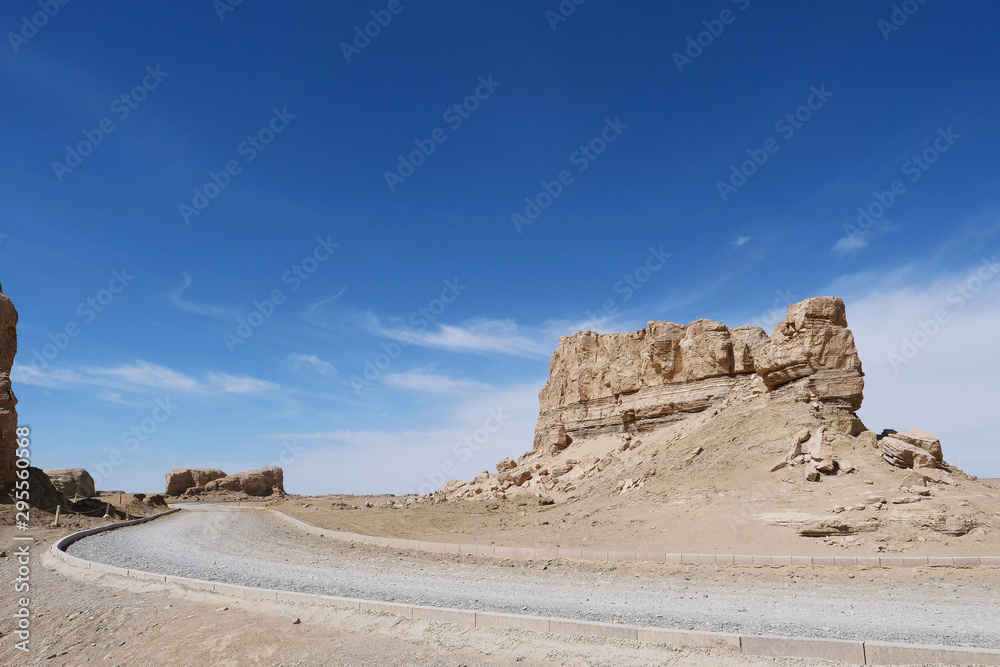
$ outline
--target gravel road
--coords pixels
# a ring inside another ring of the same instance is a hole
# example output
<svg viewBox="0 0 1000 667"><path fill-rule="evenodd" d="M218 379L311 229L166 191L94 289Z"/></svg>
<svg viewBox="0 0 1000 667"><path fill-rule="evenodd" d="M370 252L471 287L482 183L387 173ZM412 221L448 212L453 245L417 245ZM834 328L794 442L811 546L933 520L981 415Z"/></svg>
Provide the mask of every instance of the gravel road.
<svg viewBox="0 0 1000 667"><path fill-rule="evenodd" d="M726 566L699 569L645 570L638 574L628 568L609 565L599 572L562 561L527 566L471 556L424 556L364 545L354 546L302 532L264 511L199 511L184 511L158 520L85 538L70 547L70 554L110 565L248 586L425 605L591 620L616 623L750 634L769 634L1000 648L1000 589L975 583L946 583L956 571L928 570L919 582L869 584L864 571L856 570L858 579L817 583L811 570L792 567L755 580Z"/></svg>

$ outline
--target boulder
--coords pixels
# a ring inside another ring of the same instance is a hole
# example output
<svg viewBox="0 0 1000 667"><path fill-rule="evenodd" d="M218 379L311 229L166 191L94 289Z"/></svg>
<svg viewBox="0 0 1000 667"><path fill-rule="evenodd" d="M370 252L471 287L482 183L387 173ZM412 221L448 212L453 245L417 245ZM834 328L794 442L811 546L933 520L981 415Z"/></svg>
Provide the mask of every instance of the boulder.
<svg viewBox="0 0 1000 667"><path fill-rule="evenodd" d="M43 470L35 467L27 467L28 474L27 479L29 491L27 501L30 506L44 510L52 510L59 506L66 508L73 506L55 486ZM14 498L14 486L12 482L8 487L10 496Z"/></svg>
<svg viewBox="0 0 1000 667"><path fill-rule="evenodd" d="M518 486L532 478L532 471L522 468L521 469L509 470L502 473L498 476L498 481L502 484L509 482L511 485Z"/></svg>
<svg viewBox="0 0 1000 667"><path fill-rule="evenodd" d="M886 431L885 434L924 450L932 456L935 460L939 462L943 460L943 454L940 440L935 436L926 431L919 429L912 429L902 432L896 432Z"/></svg>
<svg viewBox="0 0 1000 667"><path fill-rule="evenodd" d="M16 431L18 420L16 409L17 400L11 387L10 374L17 349L16 327L18 320L18 314L11 301L2 291L2 286L0 286L0 488L16 480L15 472L17 441Z"/></svg>
<svg viewBox="0 0 1000 667"><path fill-rule="evenodd" d="M517 462L509 458L506 458L496 464L497 471L501 473L507 470L513 469L517 467Z"/></svg>
<svg viewBox="0 0 1000 667"><path fill-rule="evenodd" d="M877 434L869 430L865 430L856 436L857 443L864 447L868 447L877 449L879 447Z"/></svg>
<svg viewBox="0 0 1000 667"><path fill-rule="evenodd" d="M220 470L214 469L186 468L175 468L166 474L166 495L180 495L190 488L207 485L210 481L225 477L226 473Z"/></svg>
<svg viewBox="0 0 1000 667"><path fill-rule="evenodd" d="M555 423L536 430L534 446L532 451L540 451L552 454L556 453L564 449L570 444L571 440L568 435L564 424L560 423Z"/></svg>
<svg viewBox="0 0 1000 667"><path fill-rule="evenodd" d="M447 494L452 493L466 486L468 484L466 482L460 479L453 479L446 484L442 490Z"/></svg>
<svg viewBox="0 0 1000 667"><path fill-rule="evenodd" d="M849 535L861 532L868 532L877 530L879 523L876 518L855 520L836 518L825 518L805 521L799 530L799 534L808 537L824 537L836 535Z"/></svg>
<svg viewBox="0 0 1000 667"><path fill-rule="evenodd" d="M266 467L258 469L234 474L208 482L205 486L205 492L225 490L244 493L251 496L268 496L274 494L284 495L283 482L283 470L279 467Z"/></svg>
<svg viewBox="0 0 1000 667"><path fill-rule="evenodd" d="M786 443L788 450L785 461L790 463L802 454L802 445L810 439L810 432L807 428L794 435L789 437Z"/></svg>
<svg viewBox="0 0 1000 667"><path fill-rule="evenodd" d="M48 476L55 488L67 497L78 497L82 498L91 497L96 495L95 483L92 477L84 468L61 468L59 469L47 469L43 472Z"/></svg>
<svg viewBox="0 0 1000 667"><path fill-rule="evenodd" d="M553 477L559 477L563 475L568 474L575 466L575 464L566 463L561 465L556 466L550 469L550 475Z"/></svg>
<svg viewBox="0 0 1000 667"><path fill-rule="evenodd" d="M833 449L830 439L825 436L826 427L822 426L814 432L809 440L804 446L810 457L816 464L816 469L820 472L828 473L834 471L835 467L833 457Z"/></svg>
<svg viewBox="0 0 1000 667"><path fill-rule="evenodd" d="M883 458L892 465L902 468L912 468L917 469L937 467L938 460L926 450L920 447L892 436L886 435L879 439L879 445Z"/></svg>

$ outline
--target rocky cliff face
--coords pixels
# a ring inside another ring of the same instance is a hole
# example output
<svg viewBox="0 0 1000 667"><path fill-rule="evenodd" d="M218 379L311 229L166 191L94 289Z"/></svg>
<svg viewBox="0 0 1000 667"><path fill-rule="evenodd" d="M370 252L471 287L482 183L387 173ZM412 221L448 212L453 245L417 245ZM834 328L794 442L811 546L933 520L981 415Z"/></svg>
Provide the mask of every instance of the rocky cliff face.
<svg viewBox="0 0 1000 667"><path fill-rule="evenodd" d="M175 468L165 475L165 494L170 495L181 495L190 488L203 487L210 482L226 476L225 472L215 469L183 468Z"/></svg>
<svg viewBox="0 0 1000 667"><path fill-rule="evenodd" d="M229 475L220 470L212 469L177 468L166 474L166 495L198 495L204 493L224 491L242 492L252 496L284 495L283 482L283 470L279 467L266 467L258 469Z"/></svg>
<svg viewBox="0 0 1000 667"><path fill-rule="evenodd" d="M54 487L61 493L68 498L80 497L85 499L96 495L95 483L89 472L81 468L62 468L60 469L47 469L43 471L51 481Z"/></svg>
<svg viewBox="0 0 1000 667"><path fill-rule="evenodd" d="M0 487L15 480L16 443L17 413L15 408L17 400L11 388L10 373L17 348L16 326L18 319L18 314L9 298L2 293L2 287L0 287Z"/></svg>
<svg viewBox="0 0 1000 667"><path fill-rule="evenodd" d="M839 297L816 297L788 307L786 319L775 328L771 337L758 327L729 328L718 322L703 319L684 325L667 322L650 322L645 329L636 332L605 334L584 331L561 339L550 365L550 379L540 394L540 413L535 432L534 452L554 453L570 445L575 440L613 432L643 432L721 404L735 389L770 395L774 400L814 402L835 430L858 433L862 426L854 415L863 398L863 373L853 336L847 325L844 303Z"/></svg>
<svg viewBox="0 0 1000 667"><path fill-rule="evenodd" d="M258 469L234 474L209 482L205 487L205 492L220 491L227 491L242 492L251 496L268 496L273 494L284 495L283 482L283 470L279 467L265 467Z"/></svg>

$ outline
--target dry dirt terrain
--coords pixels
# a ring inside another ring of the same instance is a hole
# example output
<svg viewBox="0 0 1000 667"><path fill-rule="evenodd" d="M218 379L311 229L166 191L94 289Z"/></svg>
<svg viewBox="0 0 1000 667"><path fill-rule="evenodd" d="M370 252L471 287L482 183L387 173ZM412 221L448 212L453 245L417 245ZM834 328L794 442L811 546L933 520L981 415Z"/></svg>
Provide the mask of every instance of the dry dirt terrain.
<svg viewBox="0 0 1000 667"><path fill-rule="evenodd" d="M549 467L611 449L616 452L615 461L598 473L576 481L578 489L562 494L545 494L554 504L542 506L535 494L528 492L502 500L476 497L447 502L392 496L360 497L351 496L289 497L272 506L313 525L366 534L433 541L543 547L556 546L668 552L779 555L1000 555L1000 484L975 479L957 470L946 474L950 483L908 489L909 471L886 464L877 448L857 446L842 454L858 471L824 477L821 482L808 482L796 471L769 471L785 455L783 435L797 426L791 415L787 426L769 424L768 436L758 436L752 423L739 419L723 431L717 418L713 420L711 437L731 442L727 449L703 447L698 432L676 441L663 433L640 437L642 445L618 452L614 436L593 439L546 462ZM803 523L825 518L857 527L851 534L810 537L799 536ZM643 485L621 492L618 488L626 481L641 479ZM740 451L739 466L727 460L735 449ZM687 461L687 453L700 447L702 453Z"/></svg>

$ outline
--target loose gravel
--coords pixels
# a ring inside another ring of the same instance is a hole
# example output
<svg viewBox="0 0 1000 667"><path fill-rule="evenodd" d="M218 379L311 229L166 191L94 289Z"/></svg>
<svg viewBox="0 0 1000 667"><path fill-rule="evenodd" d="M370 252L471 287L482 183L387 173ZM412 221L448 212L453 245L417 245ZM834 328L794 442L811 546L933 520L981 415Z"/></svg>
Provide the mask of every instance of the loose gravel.
<svg viewBox="0 0 1000 667"><path fill-rule="evenodd" d="M148 523L98 534L78 541L68 549L72 555L120 567L254 587L433 606L578 619L624 624L750 634L763 634L1000 648L1000 595L991 587L944 583L936 577L927 582L896 586L852 581L842 584L809 582L810 576L790 570L787 581L725 581L727 569L717 568L718 576L685 577L683 573L629 574L610 565L605 571L582 571L565 561L539 562L530 567L472 556L429 558L385 548L349 544L299 531L265 511L185 511Z"/></svg>

